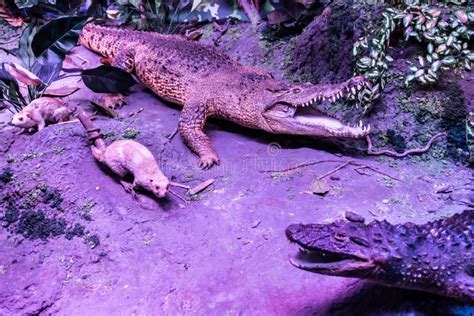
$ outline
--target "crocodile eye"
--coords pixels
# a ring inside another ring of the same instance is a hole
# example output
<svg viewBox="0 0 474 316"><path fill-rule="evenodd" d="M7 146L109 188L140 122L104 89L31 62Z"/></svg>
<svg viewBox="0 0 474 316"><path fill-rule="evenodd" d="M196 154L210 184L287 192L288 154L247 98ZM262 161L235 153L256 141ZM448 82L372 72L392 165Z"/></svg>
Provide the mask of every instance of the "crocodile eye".
<svg viewBox="0 0 474 316"><path fill-rule="evenodd" d="M345 234L341 233L336 233L334 236L335 239L339 241L345 241L347 240L347 236Z"/></svg>
<svg viewBox="0 0 474 316"><path fill-rule="evenodd" d="M293 91L294 93L298 93L302 92L302 89L300 88L294 88Z"/></svg>
<svg viewBox="0 0 474 316"><path fill-rule="evenodd" d="M22 117L17 118L20 120L18 121L23 121L24 118Z"/></svg>

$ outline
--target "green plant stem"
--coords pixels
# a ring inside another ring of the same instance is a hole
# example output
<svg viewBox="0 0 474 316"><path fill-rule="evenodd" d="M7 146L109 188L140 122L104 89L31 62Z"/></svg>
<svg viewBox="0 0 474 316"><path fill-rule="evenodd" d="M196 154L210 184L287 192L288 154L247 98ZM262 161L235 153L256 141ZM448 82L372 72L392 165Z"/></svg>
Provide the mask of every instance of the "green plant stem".
<svg viewBox="0 0 474 316"><path fill-rule="evenodd" d="M58 76L57 80L62 80L68 78L77 77L81 77L81 74L72 74L74 75L59 76Z"/></svg>

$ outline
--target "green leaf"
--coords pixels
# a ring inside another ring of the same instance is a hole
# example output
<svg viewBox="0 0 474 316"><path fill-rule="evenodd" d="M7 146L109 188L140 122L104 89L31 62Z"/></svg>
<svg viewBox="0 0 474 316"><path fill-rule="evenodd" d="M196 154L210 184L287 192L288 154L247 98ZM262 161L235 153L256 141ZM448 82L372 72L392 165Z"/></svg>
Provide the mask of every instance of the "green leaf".
<svg viewBox="0 0 474 316"><path fill-rule="evenodd" d="M414 74L416 78L420 78L424 73L425 72L424 69L419 69L419 70L414 73L416 74Z"/></svg>
<svg viewBox="0 0 474 316"><path fill-rule="evenodd" d="M39 29L33 39L31 46L33 52L39 62L43 64L48 63L59 63L63 61L67 52L73 48L76 44L80 33L88 18L89 17L83 16L78 17L63 17L51 21Z"/></svg>
<svg viewBox="0 0 474 316"><path fill-rule="evenodd" d="M456 63L456 59L452 56L448 56L446 57L442 60L444 65L449 65L447 66L454 65Z"/></svg>
<svg viewBox="0 0 474 316"><path fill-rule="evenodd" d="M408 83L414 80L415 79L415 75L408 75L406 78L406 83Z"/></svg>
<svg viewBox="0 0 474 316"><path fill-rule="evenodd" d="M192 11L196 10L199 5L204 1L201 0L193 0L192 7L191 6L191 11Z"/></svg>
<svg viewBox="0 0 474 316"><path fill-rule="evenodd" d="M15 3L16 5L19 9L28 8L38 4L38 0L15 0Z"/></svg>
<svg viewBox="0 0 474 316"><path fill-rule="evenodd" d="M422 56L418 56L418 60L421 67L424 67L425 66L425 62L423 57Z"/></svg>
<svg viewBox="0 0 474 316"><path fill-rule="evenodd" d="M428 53L431 54L433 53L434 49L434 45L431 43L429 43L427 47Z"/></svg>
<svg viewBox="0 0 474 316"><path fill-rule="evenodd" d="M34 62L35 58L34 54L31 49L31 43L35 35L39 28L39 27L32 24L29 24L24 30L20 38L19 43L17 56L21 62L24 67L30 69Z"/></svg>
<svg viewBox="0 0 474 316"><path fill-rule="evenodd" d="M403 23L404 27L407 27L409 25L413 18L413 14L407 14L403 19Z"/></svg>
<svg viewBox="0 0 474 316"><path fill-rule="evenodd" d="M84 83L88 88L97 93L120 93L125 92L132 86L136 83L132 76L124 70L115 67L103 65L93 69L84 70L81 75Z"/></svg>

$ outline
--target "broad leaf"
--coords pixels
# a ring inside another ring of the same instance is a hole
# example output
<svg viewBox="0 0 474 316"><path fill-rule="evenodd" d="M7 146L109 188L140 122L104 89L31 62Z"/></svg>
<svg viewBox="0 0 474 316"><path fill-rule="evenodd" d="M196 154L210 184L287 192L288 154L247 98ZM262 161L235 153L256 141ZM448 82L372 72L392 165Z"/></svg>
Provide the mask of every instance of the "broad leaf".
<svg viewBox="0 0 474 316"><path fill-rule="evenodd" d="M12 62L10 62L5 64L5 70L13 77L18 81L23 83L27 85L36 86L43 84L42 80L39 78L34 74L28 70L17 64Z"/></svg>
<svg viewBox="0 0 474 316"><path fill-rule="evenodd" d="M81 75L84 83L88 88L97 93L120 93L125 92L132 86L136 83L132 76L124 70L115 67L103 65L93 69L84 70Z"/></svg>
<svg viewBox="0 0 474 316"><path fill-rule="evenodd" d="M39 29L35 35L31 44L32 50L38 62L42 64L51 63L59 63L63 61L67 52L69 52L76 44L81 31L87 20L87 16L81 16L79 17L65 17L56 19L51 21Z"/></svg>
<svg viewBox="0 0 474 316"><path fill-rule="evenodd" d="M41 64L36 62L33 66L32 65L31 71L35 74L47 85L56 80L60 72L62 67L62 63L51 63Z"/></svg>
<svg viewBox="0 0 474 316"><path fill-rule="evenodd" d="M31 43L35 35L39 28L40 27L30 24L24 30L20 39L18 49L17 56L20 60L25 68L30 69L36 59L31 49Z"/></svg>

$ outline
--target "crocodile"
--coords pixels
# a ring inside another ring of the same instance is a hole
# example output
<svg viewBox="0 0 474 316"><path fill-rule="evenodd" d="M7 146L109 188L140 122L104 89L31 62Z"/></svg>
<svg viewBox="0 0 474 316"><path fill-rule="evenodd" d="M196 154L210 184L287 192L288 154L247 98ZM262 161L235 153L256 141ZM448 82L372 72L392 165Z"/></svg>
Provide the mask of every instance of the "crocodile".
<svg viewBox="0 0 474 316"><path fill-rule="evenodd" d="M458 214L419 225L410 222L394 225L385 221L373 221L367 224L361 216L346 216L346 220L340 220L327 224L292 224L286 230L286 235L289 240L299 246L299 252L290 258L290 263L298 268L320 274L365 279L387 286L417 290L454 298L474 303L474 210L470 209Z"/></svg>
<svg viewBox="0 0 474 316"><path fill-rule="evenodd" d="M312 84L308 83L292 84L276 79L269 73L259 68L240 64L215 48L177 35L166 35L149 32L126 30L91 24L87 24L82 30L79 41L85 47L103 56L103 62L135 74L140 81L162 99L183 106L178 123L178 129L184 141L192 151L199 156L198 166L205 169L220 162L208 136L202 131L207 118L214 117L230 121L246 127L263 130L269 133L326 137L362 138L369 134L370 126L359 123L354 126L344 124L337 119L316 110L313 104L319 101L328 100L334 102L338 99L357 92L370 82L360 76L351 78L344 82L336 84Z"/></svg>

